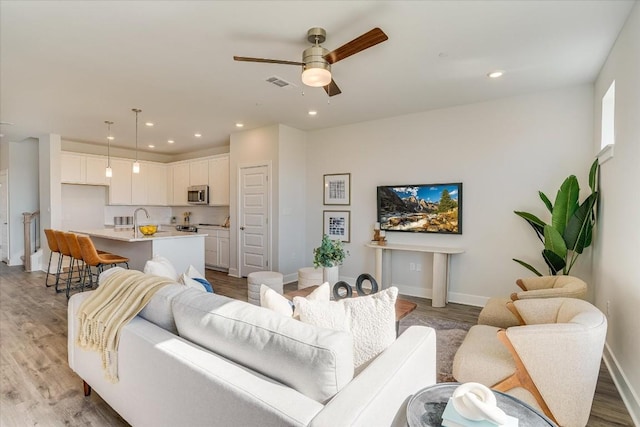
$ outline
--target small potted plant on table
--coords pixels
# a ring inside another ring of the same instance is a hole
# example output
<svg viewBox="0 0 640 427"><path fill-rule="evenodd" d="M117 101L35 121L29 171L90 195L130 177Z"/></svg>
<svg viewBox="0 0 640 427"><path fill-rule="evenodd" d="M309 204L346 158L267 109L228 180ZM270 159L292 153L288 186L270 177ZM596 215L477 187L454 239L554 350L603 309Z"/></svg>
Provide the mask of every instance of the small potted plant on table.
<svg viewBox="0 0 640 427"><path fill-rule="evenodd" d="M313 250L314 256L314 268L323 267L323 281L328 282L332 287L339 279L339 267L349 253L344 248L343 242L339 240L331 240L327 234L323 234L321 245Z"/></svg>

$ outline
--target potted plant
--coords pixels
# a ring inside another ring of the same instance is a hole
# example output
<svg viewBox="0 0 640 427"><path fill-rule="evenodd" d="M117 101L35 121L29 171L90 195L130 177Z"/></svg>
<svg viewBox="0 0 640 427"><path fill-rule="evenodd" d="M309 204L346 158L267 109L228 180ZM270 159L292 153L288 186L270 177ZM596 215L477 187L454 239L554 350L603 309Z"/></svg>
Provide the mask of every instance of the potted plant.
<svg viewBox="0 0 640 427"><path fill-rule="evenodd" d="M576 177L572 175L566 178L557 193L554 205L543 192L539 191L539 195L551 215L551 223L547 224L536 216L530 213L519 211L513 212L527 221L532 227L543 244L542 256L549 269L551 275L563 274L568 275L579 255L592 244L593 229L596 223L596 206L598 199L598 192L596 188L599 165L597 158L591 166L589 176L589 186L592 193L580 204L578 200L580 188ZM513 260L525 267L537 275L543 276L538 270L526 262L514 258Z"/></svg>
<svg viewBox="0 0 640 427"><path fill-rule="evenodd" d="M331 240L327 234L323 234L321 245L313 250L314 256L313 264L315 268L322 267L323 269L323 280L331 285L335 284L338 280L339 276L339 267L349 253L344 248L343 242L339 240Z"/></svg>

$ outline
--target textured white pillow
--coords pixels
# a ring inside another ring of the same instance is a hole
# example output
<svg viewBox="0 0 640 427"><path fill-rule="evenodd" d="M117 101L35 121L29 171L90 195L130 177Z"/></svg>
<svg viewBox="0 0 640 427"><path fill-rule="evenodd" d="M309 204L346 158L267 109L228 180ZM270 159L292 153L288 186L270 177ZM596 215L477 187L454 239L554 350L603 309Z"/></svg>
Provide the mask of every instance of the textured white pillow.
<svg viewBox="0 0 640 427"><path fill-rule="evenodd" d="M155 255L152 259L147 261L144 268L144 273L169 278L175 281L179 280L178 279L178 275L174 267L169 260L164 257L157 255Z"/></svg>
<svg viewBox="0 0 640 427"><path fill-rule="evenodd" d="M293 307L291 301L286 298L275 291L266 285L262 284L260 287L260 305L271 310L286 316L291 317L293 313Z"/></svg>
<svg viewBox="0 0 640 427"><path fill-rule="evenodd" d="M339 330L348 331L352 334L354 345L354 365L357 369L368 363L389 346L396 339L395 318L395 306L398 290L395 286L372 295L343 299L336 302L312 301L298 297L294 297L294 304L299 312L301 321L321 327Z"/></svg>

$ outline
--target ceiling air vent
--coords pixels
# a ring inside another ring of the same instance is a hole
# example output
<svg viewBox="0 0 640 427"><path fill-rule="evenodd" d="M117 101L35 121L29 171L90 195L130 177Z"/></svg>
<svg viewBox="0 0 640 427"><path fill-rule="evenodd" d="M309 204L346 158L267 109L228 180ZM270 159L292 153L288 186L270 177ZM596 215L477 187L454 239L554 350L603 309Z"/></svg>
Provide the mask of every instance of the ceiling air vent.
<svg viewBox="0 0 640 427"><path fill-rule="evenodd" d="M266 79L266 81L275 85L279 87L296 86L276 76L269 77L271 78Z"/></svg>

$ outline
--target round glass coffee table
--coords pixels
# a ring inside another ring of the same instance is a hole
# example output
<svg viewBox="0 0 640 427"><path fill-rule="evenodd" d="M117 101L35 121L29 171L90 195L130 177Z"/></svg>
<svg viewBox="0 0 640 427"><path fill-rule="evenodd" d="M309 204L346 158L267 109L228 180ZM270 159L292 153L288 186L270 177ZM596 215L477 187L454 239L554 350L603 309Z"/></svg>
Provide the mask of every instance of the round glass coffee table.
<svg viewBox="0 0 640 427"><path fill-rule="evenodd" d="M409 427L440 427L442 422L441 416L453 392L461 383L442 383L428 387L417 392L410 400L407 406L407 419ZM558 427L551 420L524 402L507 394L498 391L492 390L496 396L497 406L509 415L519 419L519 427Z"/></svg>

